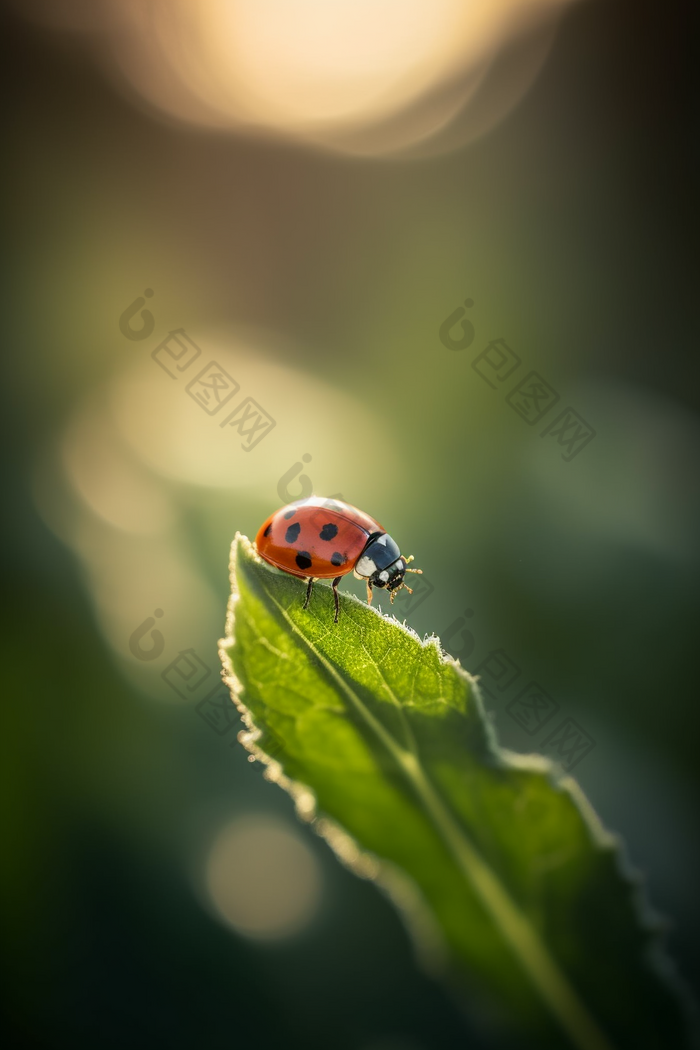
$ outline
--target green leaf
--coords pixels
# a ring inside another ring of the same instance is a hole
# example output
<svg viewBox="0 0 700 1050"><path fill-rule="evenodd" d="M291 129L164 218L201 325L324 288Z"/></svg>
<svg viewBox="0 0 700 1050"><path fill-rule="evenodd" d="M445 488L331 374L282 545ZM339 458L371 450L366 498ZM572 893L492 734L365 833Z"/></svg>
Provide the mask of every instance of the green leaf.
<svg viewBox="0 0 700 1050"><path fill-rule="evenodd" d="M513 1027L537 1047L572 1046L585 1050L666 1048L684 1046L685 1019L680 996L659 945L659 933L643 909L638 882L624 869L618 841L605 831L575 782L540 756L518 756L499 748L484 713L475 680L442 651L436 637L422 643L413 632L352 597L341 596L340 624L334 625L331 589L317 583L308 610L302 610L304 583L263 563L247 538L237 535L232 547L232 590L226 640L220 644L226 679L248 728L238 739L267 766L266 775L293 794L300 817L313 821L342 860L360 874L375 878L397 902L429 964L443 968L492 1027Z"/></svg>

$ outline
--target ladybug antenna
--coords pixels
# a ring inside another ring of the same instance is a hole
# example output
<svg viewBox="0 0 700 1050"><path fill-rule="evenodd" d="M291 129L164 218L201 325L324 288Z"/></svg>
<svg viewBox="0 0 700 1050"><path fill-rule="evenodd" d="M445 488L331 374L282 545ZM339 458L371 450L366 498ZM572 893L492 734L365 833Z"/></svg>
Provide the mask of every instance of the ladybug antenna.
<svg viewBox="0 0 700 1050"><path fill-rule="evenodd" d="M411 569L407 567L404 571L416 574L422 574L424 570L416 569ZM404 559L406 563L406 567L412 561L413 561L415 556L411 555Z"/></svg>

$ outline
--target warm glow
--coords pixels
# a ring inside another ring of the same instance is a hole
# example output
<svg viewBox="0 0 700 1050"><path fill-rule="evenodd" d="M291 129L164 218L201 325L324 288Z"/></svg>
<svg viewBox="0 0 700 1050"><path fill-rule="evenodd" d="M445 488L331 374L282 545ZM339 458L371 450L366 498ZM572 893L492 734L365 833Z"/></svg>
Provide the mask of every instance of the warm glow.
<svg viewBox="0 0 700 1050"><path fill-rule="evenodd" d="M98 54L111 53L107 65L153 106L180 119L217 127L247 127L358 153L380 153L409 148L434 136L466 106L475 109L475 118L460 136L466 141L490 127L521 98L540 67L550 43L553 17L572 0L411 0L205 0L97 0L82 16L68 0L48 9L43 0L32 0L36 14L48 23L76 30L84 22L99 43ZM497 88L485 106L477 91L493 72L493 63L514 41L527 40L515 65L497 72Z"/></svg>
<svg viewBox="0 0 700 1050"><path fill-rule="evenodd" d="M418 0L336 0L330 4L325 0L238 0L234 4L213 0L203 21L204 41L223 69L228 63L235 71L235 79L243 88L242 109L250 118L267 122L303 123L364 118L389 111L424 90L447 59L452 59L464 20L464 4L456 0L433 0L429 5Z"/></svg>

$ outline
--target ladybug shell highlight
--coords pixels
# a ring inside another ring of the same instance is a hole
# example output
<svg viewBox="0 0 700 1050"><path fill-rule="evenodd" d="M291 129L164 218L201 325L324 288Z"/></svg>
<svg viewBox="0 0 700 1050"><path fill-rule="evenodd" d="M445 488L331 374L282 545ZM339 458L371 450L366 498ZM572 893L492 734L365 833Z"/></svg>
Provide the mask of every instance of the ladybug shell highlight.
<svg viewBox="0 0 700 1050"><path fill-rule="evenodd" d="M308 499L291 503L274 512L262 525L256 537L256 547L261 557L276 567L301 578L335 578L351 572L361 555L371 536L383 535L386 531L381 524L360 510L342 501L313 496Z"/></svg>

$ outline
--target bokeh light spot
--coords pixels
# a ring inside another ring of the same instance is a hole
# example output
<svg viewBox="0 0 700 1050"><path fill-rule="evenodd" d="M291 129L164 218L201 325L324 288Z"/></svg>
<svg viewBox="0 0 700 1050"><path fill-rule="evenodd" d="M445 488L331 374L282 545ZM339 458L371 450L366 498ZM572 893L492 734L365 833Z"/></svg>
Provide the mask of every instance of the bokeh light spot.
<svg viewBox="0 0 700 1050"><path fill-rule="evenodd" d="M285 938L301 932L316 915L321 895L321 872L315 857L301 836L285 822L269 816L245 816L228 823L216 837L206 862L206 884L209 898L219 918L238 932L254 939L267 941Z"/></svg>
<svg viewBox="0 0 700 1050"><path fill-rule="evenodd" d="M64 469L74 488L88 507L102 520L116 528L143 535L159 535L172 524L173 515L165 492L155 479L140 466L129 453L107 416L103 406L91 401L72 419L64 437L62 448Z"/></svg>
<svg viewBox="0 0 700 1050"><path fill-rule="evenodd" d="M245 127L276 135L293 136L321 146L369 155L402 150L432 138L469 106L479 115L459 137L468 142L498 121L520 100L539 70L551 40L551 25L570 0L413 0L200 0L93 0L93 4L22 0L22 10L48 26L93 33L96 53L122 87L125 83L158 111L197 124L234 129ZM493 73L498 59L519 41L527 41L518 61ZM478 99L476 89L486 77L495 77L498 104ZM529 47L534 36L545 46Z"/></svg>

